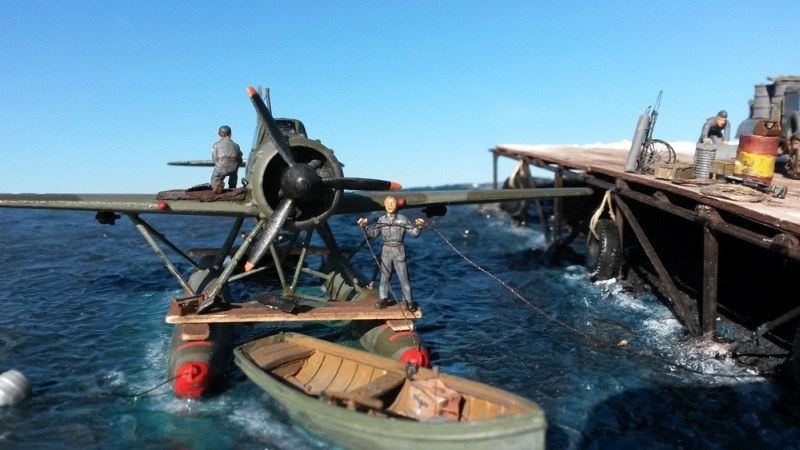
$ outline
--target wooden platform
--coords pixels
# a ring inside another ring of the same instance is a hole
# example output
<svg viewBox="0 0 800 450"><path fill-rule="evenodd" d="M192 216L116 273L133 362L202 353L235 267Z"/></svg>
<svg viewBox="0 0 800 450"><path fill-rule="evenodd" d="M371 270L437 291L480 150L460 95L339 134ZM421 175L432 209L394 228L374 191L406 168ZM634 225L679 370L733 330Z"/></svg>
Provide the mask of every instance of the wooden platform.
<svg viewBox="0 0 800 450"><path fill-rule="evenodd" d="M776 170L771 185L788 187L786 198L770 197L764 201L756 203L736 201L706 196L700 192L701 185L677 184L670 181L657 179L654 175L649 175L625 172L624 169L629 150L605 148L547 147L519 145L501 145L492 150L496 155L519 159L523 158L534 161L542 165L554 164L566 168L585 172L589 174L602 175L653 187L660 190L673 192L694 200L756 221L781 231L795 235L800 235L800 181L786 177ZM694 164L694 154L679 154L677 156L677 163Z"/></svg>
<svg viewBox="0 0 800 450"><path fill-rule="evenodd" d="M357 301L329 302L323 306L313 307L303 305L299 306L295 312L289 313L269 307L257 302L233 303L212 312L201 314L192 313L182 314L178 301L172 300L166 318L166 322L172 324L215 323L293 322L302 321L333 321L374 320L401 321L422 318L421 308L412 313L402 306L392 305L382 309L376 309L371 301Z"/></svg>

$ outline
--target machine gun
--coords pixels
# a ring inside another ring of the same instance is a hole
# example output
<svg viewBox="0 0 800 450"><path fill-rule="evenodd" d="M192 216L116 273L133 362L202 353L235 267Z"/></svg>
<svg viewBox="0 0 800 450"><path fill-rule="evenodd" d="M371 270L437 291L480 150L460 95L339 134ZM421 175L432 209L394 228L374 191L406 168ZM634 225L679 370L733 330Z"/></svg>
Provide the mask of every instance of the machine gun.
<svg viewBox="0 0 800 450"><path fill-rule="evenodd" d="M724 177L727 183L741 184L741 185L753 188L759 191L767 193L774 197L781 198L785 198L788 190L787 186L775 186L744 178L729 175Z"/></svg>

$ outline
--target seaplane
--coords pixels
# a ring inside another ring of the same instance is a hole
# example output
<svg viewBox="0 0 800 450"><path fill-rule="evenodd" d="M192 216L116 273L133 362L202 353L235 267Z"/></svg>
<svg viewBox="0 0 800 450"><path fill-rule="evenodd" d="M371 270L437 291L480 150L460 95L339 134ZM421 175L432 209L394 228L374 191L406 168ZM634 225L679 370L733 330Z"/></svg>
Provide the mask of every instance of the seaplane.
<svg viewBox="0 0 800 450"><path fill-rule="evenodd" d="M245 323L334 322L358 331L360 344L369 352L420 366L430 366L430 356L413 324L422 316L422 308L411 311L400 302L388 308L376 309L377 291L360 273L337 243L328 219L334 215L381 211L387 194L395 197L400 210L416 208L428 216L446 215L448 205L473 204L590 195L591 188L473 189L451 190L405 190L396 182L371 178L347 177L332 150L298 131L302 123L293 119L276 120L259 91L249 86L246 91L257 113L257 127L253 146L247 159L241 186L214 193L210 185L160 191L155 194L0 194L0 207L92 211L100 224L112 225L125 214L176 281L181 295L170 299L165 322L174 325L167 365L167 380L177 398L197 399L219 390L224 381L224 373L232 359L234 325ZM145 218L168 215L195 215L232 218L226 237L211 254L191 255L187 248L181 248ZM279 280L248 298L232 298L232 284L252 282L268 272ZM318 267L311 267L311 253L324 254ZM318 289L303 289L304 284L314 283ZM322 245L312 246L312 236Z"/></svg>

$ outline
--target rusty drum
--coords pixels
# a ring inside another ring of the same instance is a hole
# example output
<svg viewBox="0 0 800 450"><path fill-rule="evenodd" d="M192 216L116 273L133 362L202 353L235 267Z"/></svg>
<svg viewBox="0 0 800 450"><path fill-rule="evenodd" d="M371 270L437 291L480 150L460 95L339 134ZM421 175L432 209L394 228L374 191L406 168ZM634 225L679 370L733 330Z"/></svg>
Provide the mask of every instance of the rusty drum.
<svg viewBox="0 0 800 450"><path fill-rule="evenodd" d="M748 135L740 136L733 172L735 176L767 184L771 184L774 172L778 151L779 141L779 137L770 136Z"/></svg>

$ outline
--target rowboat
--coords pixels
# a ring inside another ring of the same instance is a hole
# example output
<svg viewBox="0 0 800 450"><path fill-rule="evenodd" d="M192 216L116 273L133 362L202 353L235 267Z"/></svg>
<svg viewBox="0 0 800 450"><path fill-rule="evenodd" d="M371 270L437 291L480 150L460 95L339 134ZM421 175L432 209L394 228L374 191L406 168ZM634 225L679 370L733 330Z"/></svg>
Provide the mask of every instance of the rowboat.
<svg viewBox="0 0 800 450"><path fill-rule="evenodd" d="M246 343L234 349L234 360L247 376L283 407L291 418L318 437L349 449L543 449L545 445L546 422L543 411L536 403L503 390L431 369L415 366L342 345L291 332L283 332Z"/></svg>

